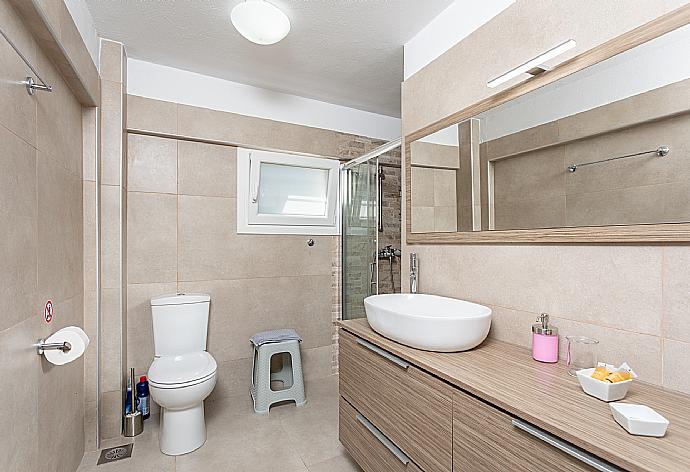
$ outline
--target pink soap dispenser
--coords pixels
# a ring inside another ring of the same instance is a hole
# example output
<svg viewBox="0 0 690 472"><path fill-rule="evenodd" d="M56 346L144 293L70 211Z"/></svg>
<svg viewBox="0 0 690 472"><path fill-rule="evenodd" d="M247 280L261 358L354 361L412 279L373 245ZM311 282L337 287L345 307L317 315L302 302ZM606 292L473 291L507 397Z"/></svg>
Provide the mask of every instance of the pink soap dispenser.
<svg viewBox="0 0 690 472"><path fill-rule="evenodd" d="M549 314L543 313L537 317L537 323L532 325L532 354L534 359L541 362L552 363L558 362L559 351L558 344L558 329L549 325Z"/></svg>

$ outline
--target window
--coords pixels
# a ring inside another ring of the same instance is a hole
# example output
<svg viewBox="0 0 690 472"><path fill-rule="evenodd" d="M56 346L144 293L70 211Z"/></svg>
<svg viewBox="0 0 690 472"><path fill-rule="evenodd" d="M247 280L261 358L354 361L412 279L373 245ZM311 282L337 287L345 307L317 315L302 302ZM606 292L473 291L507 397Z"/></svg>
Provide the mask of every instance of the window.
<svg viewBox="0 0 690 472"><path fill-rule="evenodd" d="M237 201L238 233L301 234L323 234L332 235L339 234L337 209L338 195L339 161L332 159L311 157L282 153L244 149L238 148L237 185L238 196Z"/></svg>

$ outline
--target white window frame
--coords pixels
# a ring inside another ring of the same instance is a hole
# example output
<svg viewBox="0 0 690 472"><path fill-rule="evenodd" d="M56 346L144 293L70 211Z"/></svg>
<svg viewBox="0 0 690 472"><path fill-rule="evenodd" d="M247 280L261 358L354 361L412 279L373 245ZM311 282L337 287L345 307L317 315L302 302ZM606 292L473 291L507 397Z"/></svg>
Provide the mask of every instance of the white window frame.
<svg viewBox="0 0 690 472"><path fill-rule="evenodd" d="M340 235L339 194L339 181L340 165L339 160L284 153L242 148L237 148L237 233L242 234L293 234L316 235ZM327 203L326 217L317 217L263 214L259 214L257 196L260 180L260 167L262 162L267 163L328 170Z"/></svg>

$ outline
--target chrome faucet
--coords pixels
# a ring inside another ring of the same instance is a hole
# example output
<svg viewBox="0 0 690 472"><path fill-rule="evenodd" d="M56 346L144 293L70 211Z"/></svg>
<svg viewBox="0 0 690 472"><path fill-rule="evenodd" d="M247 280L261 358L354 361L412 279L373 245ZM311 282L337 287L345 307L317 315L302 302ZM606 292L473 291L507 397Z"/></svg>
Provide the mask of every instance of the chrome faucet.
<svg viewBox="0 0 690 472"><path fill-rule="evenodd" d="M415 294L417 293L418 267L417 262L417 257L416 253L410 253L410 275L409 273L410 281L410 293Z"/></svg>

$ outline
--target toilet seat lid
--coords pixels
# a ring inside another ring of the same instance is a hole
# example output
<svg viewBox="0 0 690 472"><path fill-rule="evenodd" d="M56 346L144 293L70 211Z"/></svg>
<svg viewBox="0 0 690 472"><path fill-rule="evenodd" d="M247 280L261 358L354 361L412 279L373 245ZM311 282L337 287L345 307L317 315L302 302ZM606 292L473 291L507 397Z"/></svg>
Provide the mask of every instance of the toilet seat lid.
<svg viewBox="0 0 690 472"><path fill-rule="evenodd" d="M174 356L167 356L155 358L149 369L148 374L150 382L157 384L167 385L182 384L196 381L209 376L215 373L217 368L217 364L214 358L206 351L197 352Z"/></svg>

